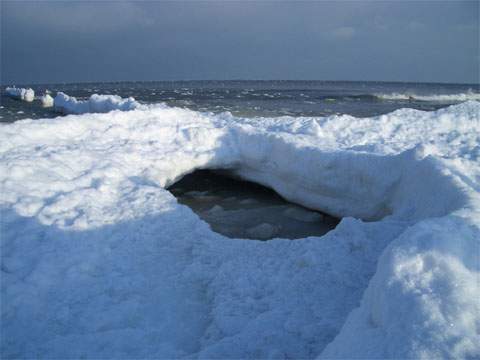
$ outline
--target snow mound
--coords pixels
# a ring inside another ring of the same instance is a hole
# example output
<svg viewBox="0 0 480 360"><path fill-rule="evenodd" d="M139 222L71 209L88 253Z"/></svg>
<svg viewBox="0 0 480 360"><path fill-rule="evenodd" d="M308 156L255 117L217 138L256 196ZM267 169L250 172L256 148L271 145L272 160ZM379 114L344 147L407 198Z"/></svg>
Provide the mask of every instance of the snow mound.
<svg viewBox="0 0 480 360"><path fill-rule="evenodd" d="M468 93L452 94L440 94L422 95L411 93L402 93L380 94L374 95L378 98L386 100L412 100L434 102L439 102L452 103L469 101L474 100L480 100L480 93L472 92L466 92Z"/></svg>
<svg viewBox="0 0 480 360"><path fill-rule="evenodd" d="M7 96L20 100L26 101L27 102L31 102L34 100L35 96L34 90L30 88L27 89L25 88L7 87L5 90Z"/></svg>
<svg viewBox="0 0 480 360"><path fill-rule="evenodd" d="M117 95L102 95L94 94L87 100L78 100L74 97L69 96L62 92L58 92L54 100L54 106L56 111L66 114L104 113L115 110L126 111L133 110L141 107L141 105L132 97L125 99Z"/></svg>
<svg viewBox="0 0 480 360"><path fill-rule="evenodd" d="M72 115L55 119L25 120L0 127L0 165L2 233L1 332L1 357L82 358L160 358L187 357L212 358L475 358L480 356L479 266L480 212L480 103L471 101L433 112L404 109L373 118L334 116L322 118L237 118L228 113L216 115L166 107L155 107L103 114ZM243 178L269 186L288 200L344 218L338 226L324 236L296 240L244 241L220 236L164 188L199 168L226 169Z"/></svg>
<svg viewBox="0 0 480 360"><path fill-rule="evenodd" d="M393 241L380 258L378 268L365 293L360 307L351 313L341 332L322 354L322 358L350 358L354 353L356 358L419 358L423 359L478 358L480 339L477 329L480 311L479 290L479 241L480 237L478 217L473 221L454 216L429 220L414 225ZM368 339L368 344L363 343Z"/></svg>

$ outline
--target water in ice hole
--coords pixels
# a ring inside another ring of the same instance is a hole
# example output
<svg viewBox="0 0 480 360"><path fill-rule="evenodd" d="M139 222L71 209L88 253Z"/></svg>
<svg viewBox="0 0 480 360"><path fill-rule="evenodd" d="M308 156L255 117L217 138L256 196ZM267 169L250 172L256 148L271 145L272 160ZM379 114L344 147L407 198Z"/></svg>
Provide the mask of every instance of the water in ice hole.
<svg viewBox="0 0 480 360"><path fill-rule="evenodd" d="M209 223L213 230L230 238L239 238L267 240L274 238L284 238L293 239L324 235L338 224L339 219L320 212L311 210L289 202L284 199L271 189L255 183L230 177L226 171L198 170L185 176L167 189L177 198L179 203L189 206L200 218Z"/></svg>

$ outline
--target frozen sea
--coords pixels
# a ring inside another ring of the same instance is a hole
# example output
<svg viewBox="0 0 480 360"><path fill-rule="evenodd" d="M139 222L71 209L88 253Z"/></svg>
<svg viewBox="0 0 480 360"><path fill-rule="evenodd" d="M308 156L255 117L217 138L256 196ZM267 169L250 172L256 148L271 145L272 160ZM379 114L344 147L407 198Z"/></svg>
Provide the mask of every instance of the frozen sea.
<svg viewBox="0 0 480 360"><path fill-rule="evenodd" d="M9 90L15 101L2 92L0 135L0 288L0 358L98 359L167 358L276 359L389 358L429 359L480 358L480 107L478 85L329 82L253 82L235 81L41 85ZM231 187L244 206L239 214L230 197L214 203L228 181L207 177L217 174L253 183L253 198L241 184ZM262 211L262 225L245 229L237 220L258 221L261 216L244 217L259 207L254 197L261 197L267 208L274 205L276 213ZM283 233L263 224L271 214L295 225ZM312 223L326 216L336 220L331 228L309 231ZM220 212L225 212L239 232L221 231ZM48 88L53 98L38 98ZM214 183L213 192L205 183Z"/></svg>

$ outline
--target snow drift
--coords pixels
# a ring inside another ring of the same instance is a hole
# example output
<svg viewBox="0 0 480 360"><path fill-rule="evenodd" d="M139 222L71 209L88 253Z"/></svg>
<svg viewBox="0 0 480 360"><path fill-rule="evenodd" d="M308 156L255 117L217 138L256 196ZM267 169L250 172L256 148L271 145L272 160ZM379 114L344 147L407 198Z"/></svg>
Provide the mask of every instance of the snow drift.
<svg viewBox="0 0 480 360"><path fill-rule="evenodd" d="M0 127L0 179L2 186L2 302L1 345L3 357L131 358L135 357L272 358L373 358L472 358L480 356L479 320L480 157L480 103L472 101L433 112L404 109L373 118L334 116L323 118L237 118L228 113L216 115L160 106L105 114L72 115L54 119L21 121ZM345 218L327 235L292 241L277 239L266 242L229 239L215 233L188 208L178 204L165 187L198 168L220 168L271 187L291 201Z"/></svg>
<svg viewBox="0 0 480 360"><path fill-rule="evenodd" d="M25 88L8 87L5 89L6 95L19 100L30 102L34 101L35 95L34 90L30 88L27 89Z"/></svg>
<svg viewBox="0 0 480 360"><path fill-rule="evenodd" d="M75 97L69 96L62 92L58 92L54 100L54 106L56 111L66 114L102 113L109 112L113 110L127 111L135 109L140 107L140 104L132 97L125 99L117 95L102 95L94 94L87 100L77 100Z"/></svg>

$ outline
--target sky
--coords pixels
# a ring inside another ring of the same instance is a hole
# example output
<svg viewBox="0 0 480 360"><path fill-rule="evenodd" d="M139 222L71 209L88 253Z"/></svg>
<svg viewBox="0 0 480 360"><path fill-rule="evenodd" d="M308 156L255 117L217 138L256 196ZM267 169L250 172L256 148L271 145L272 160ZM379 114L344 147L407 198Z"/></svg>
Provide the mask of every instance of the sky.
<svg viewBox="0 0 480 360"><path fill-rule="evenodd" d="M0 74L2 84L25 84L70 82L234 79L349 80L479 83L479 1L377 1L369 2L327 1L305 2L274 1L250 2L220 1L157 2L83 1L1 1L1 55Z"/></svg>

